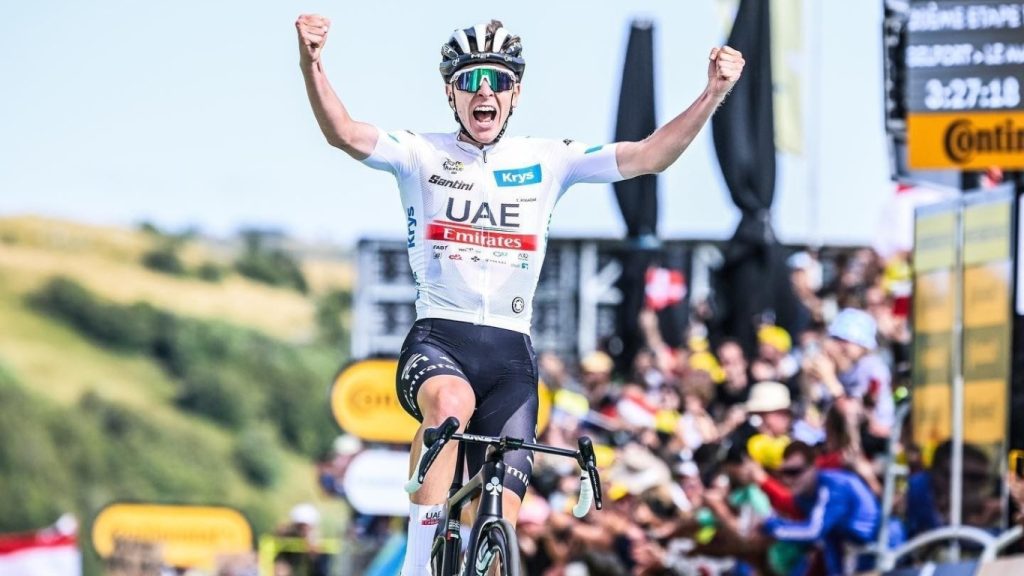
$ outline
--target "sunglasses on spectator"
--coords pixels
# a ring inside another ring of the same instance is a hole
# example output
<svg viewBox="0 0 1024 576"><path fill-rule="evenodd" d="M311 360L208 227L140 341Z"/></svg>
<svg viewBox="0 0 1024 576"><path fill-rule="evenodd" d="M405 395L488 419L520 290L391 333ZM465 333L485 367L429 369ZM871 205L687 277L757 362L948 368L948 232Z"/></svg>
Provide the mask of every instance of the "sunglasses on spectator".
<svg viewBox="0 0 1024 576"><path fill-rule="evenodd" d="M779 469L780 475L791 478L797 477L804 473L809 467L807 466L793 466L791 467L784 467Z"/></svg>
<svg viewBox="0 0 1024 576"><path fill-rule="evenodd" d="M493 92L504 92L512 89L516 81L515 75L509 71L503 69L490 67L466 68L456 73L451 80L453 87L461 91L476 93L480 88L485 79L488 83Z"/></svg>

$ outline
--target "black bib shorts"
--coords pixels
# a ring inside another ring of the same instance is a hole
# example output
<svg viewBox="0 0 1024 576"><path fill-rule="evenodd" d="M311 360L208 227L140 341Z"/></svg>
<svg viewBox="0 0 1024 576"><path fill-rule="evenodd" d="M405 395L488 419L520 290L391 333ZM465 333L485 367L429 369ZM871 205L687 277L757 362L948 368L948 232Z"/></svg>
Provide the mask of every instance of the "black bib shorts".
<svg viewBox="0 0 1024 576"><path fill-rule="evenodd" d="M535 443L538 406L538 371L535 351L528 335L511 330L444 319L421 319L415 323L403 344L396 377L397 394L403 408L420 422L424 420L416 401L420 386L431 377L439 375L453 375L468 381L475 395L476 409L465 431L470 434L493 436L509 436ZM532 472L533 453L525 450L516 450L505 454L506 472L504 486L523 498ZM466 447L468 471L471 477L481 468L485 458L485 446L473 444Z"/></svg>

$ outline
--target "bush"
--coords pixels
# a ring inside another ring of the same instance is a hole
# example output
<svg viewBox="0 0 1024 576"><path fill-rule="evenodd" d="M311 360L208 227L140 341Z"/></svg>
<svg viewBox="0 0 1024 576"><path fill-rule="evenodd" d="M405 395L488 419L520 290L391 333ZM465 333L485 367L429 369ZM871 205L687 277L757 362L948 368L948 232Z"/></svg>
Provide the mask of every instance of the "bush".
<svg viewBox="0 0 1024 576"><path fill-rule="evenodd" d="M205 281L214 283L219 282L222 280L225 274L223 267L211 262L205 262L201 265L200 265L196 272L197 277Z"/></svg>
<svg viewBox="0 0 1024 576"><path fill-rule="evenodd" d="M158 247L144 254L142 260L143 265L152 270L172 275L181 276L186 275L186 269L179 256L177 246L171 242L164 242Z"/></svg>
<svg viewBox="0 0 1024 576"><path fill-rule="evenodd" d="M264 246L263 236L257 232L250 232L245 234L246 247L243 253L236 261L235 268L239 273L253 280L275 286L291 287L304 294L308 292L308 284L298 264L293 257L280 248L268 248Z"/></svg>
<svg viewBox="0 0 1024 576"><path fill-rule="evenodd" d="M138 228L141 232L152 235L157 236L163 236L162 232L156 224L152 222L147 220L148 221L143 221L138 224Z"/></svg>
<svg viewBox="0 0 1024 576"><path fill-rule="evenodd" d="M231 428L238 429L253 417L253 410L250 403L252 396L244 383L231 378L226 370L215 370L206 365L189 369L183 379L181 390L176 400L178 405L184 409L200 414Z"/></svg>
<svg viewBox="0 0 1024 576"><path fill-rule="evenodd" d="M343 316L348 313L351 308L352 300L352 295L350 291L341 289L328 292L317 299L316 306L316 321L318 329L318 336L322 342L338 349L346 349L348 344L348 333L342 321Z"/></svg>
<svg viewBox="0 0 1024 576"><path fill-rule="evenodd" d="M128 306L109 304L96 299L87 289L71 279L58 276L29 298L31 304L42 311L66 321L82 332L112 347L136 351L149 351L157 333L159 325L166 320L167 314L158 310L146 303L139 303Z"/></svg>
<svg viewBox="0 0 1024 576"><path fill-rule="evenodd" d="M277 441L272 431L265 427L253 427L242 432L238 437L233 454L235 462L245 478L256 487L267 488L271 487L280 479L282 455L277 448Z"/></svg>

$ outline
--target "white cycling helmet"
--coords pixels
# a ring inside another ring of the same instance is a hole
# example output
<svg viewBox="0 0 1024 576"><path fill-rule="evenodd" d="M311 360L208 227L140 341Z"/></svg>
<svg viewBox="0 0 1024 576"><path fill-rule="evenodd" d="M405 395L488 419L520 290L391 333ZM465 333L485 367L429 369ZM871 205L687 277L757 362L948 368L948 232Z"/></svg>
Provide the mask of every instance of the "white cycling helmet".
<svg viewBox="0 0 1024 576"><path fill-rule="evenodd" d="M522 45L520 39L505 29L500 21L494 19L488 24L479 24L469 27L455 30L448 41L441 48L442 61L439 66L440 73L446 83L450 81L454 73L465 66L488 63L497 64L507 67L515 74L517 79L521 82L525 69L525 60L521 57Z"/></svg>

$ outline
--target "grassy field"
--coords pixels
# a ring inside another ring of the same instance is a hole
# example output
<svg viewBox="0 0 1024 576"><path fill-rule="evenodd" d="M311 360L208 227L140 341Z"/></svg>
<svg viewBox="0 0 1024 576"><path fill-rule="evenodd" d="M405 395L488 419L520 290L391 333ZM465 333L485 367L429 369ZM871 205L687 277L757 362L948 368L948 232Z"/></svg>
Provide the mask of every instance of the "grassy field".
<svg viewBox="0 0 1024 576"><path fill-rule="evenodd" d="M16 294L24 294L36 289L56 274L67 276L103 297L119 303L146 301L159 308L191 317L220 320L261 331L270 336L293 342L307 342L315 335L315 306L313 300L297 292L269 287L230 273L221 282L214 284L195 278L180 278L149 270L140 265L143 254L154 247L157 241L150 235L139 231L87 226L74 223L30 217L15 218L0 218L0 272L5 278L5 289ZM313 295L351 286L353 276L349 264L317 258L302 264ZM182 246L182 259L187 265L196 266L204 262L229 263L222 250L193 241Z"/></svg>
<svg viewBox="0 0 1024 576"><path fill-rule="evenodd" d="M231 430L178 408L174 401L177 384L157 362L145 354L121 352L99 345L62 322L45 315L27 304L26 296L58 274L73 279L98 296L119 303L148 302L154 306L179 315L222 322L253 329L284 342L307 343L315 337L315 292L346 288L352 277L348 264L323 259L310 264L312 295L306 296L290 290L267 287L230 273L218 284L149 271L139 263L143 254L153 246L153 238L139 231L104 228L28 217L0 219L0 365L12 372L20 386L72 415L83 396L92 393L141 415L171 438L184 438L215 460L229 462L235 439ZM260 490L245 481L235 468L226 464L218 479L235 502L249 502L271 511L276 519L284 519L290 506L302 501L314 501L325 513L326 524L337 524L342 515L340 502L324 499L316 484L315 469L310 459L283 449L282 474L271 490ZM192 240L183 247L183 258L190 266L217 259L224 265L222 252ZM314 370L325 373L325 388L335 368L343 362L342 352L325 351L316 355Z"/></svg>

